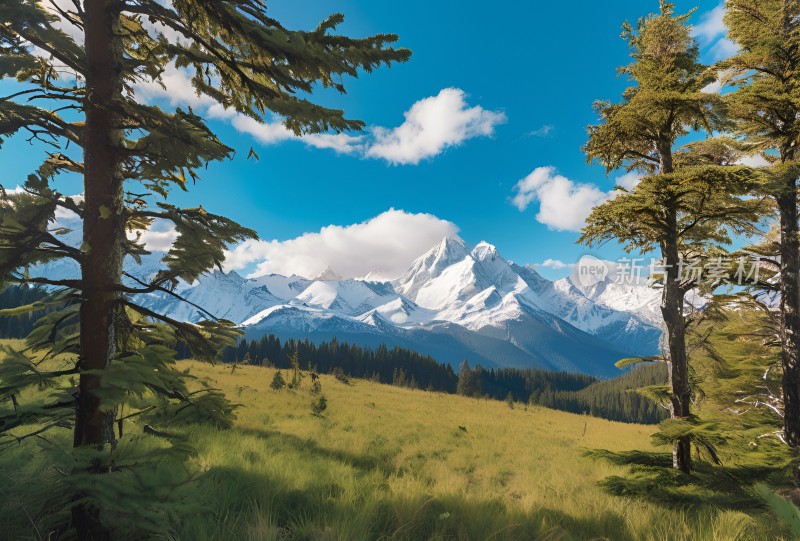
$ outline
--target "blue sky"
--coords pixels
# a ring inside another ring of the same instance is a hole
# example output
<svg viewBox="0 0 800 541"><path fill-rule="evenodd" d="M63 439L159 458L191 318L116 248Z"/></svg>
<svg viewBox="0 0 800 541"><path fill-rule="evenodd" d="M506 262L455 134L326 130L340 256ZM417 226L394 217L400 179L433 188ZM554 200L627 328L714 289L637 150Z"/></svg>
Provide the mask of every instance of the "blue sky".
<svg viewBox="0 0 800 541"><path fill-rule="evenodd" d="M175 201L186 206L201 203L210 211L230 216L274 243L246 247L252 256L235 253L247 273L268 257L282 262L262 269L282 271L296 263L299 272L310 273L309 253L320 254L321 262L344 274L361 274L361 268L399 265L435 234L453 227L429 217L389 214L374 228L369 221L392 208L412 214L425 213L456 225L460 236L472 245L482 240L495 244L505 257L520 263L540 263L548 259L573 262L587 250L574 244L579 235L572 231L580 221L581 207L611 189L620 173L607 178L601 167L587 165L579 147L585 142L585 126L595 121L591 103L596 99L617 100L627 83L616 76L616 68L629 62L627 45L619 36L621 23L658 9L658 2L613 1L577 4L568 2L460 3L411 0L400 3L359 0L270 0L270 14L289 27L309 29L334 10L346 14L340 31L353 37L391 31L414 53L410 62L344 81L349 93L343 97L326 91L316 98L327 105L345 108L349 117L364 120L369 128L363 138L342 147L347 153L315 147L332 141L305 142L289 139L276 128L255 128L223 114L210 122L224 141L240 151L234 161L211 165L200 184L188 194L178 194ZM698 6L695 16L705 61L711 62L731 52L719 23L719 0L676 2L679 13ZM39 160L41 150L16 137L0 150L3 166L0 181L6 187L19 184ZM391 131L405 123L404 114L422 99L439 96L419 106L415 119L436 129L437 122L452 123L452 129L438 136L453 145L427 141L408 124L406 132ZM149 100L166 106L196 99L178 87L165 94L142 92ZM392 227L398 228L398 255L375 246L393 235ZM528 182L529 189L514 201L516 183L543 167ZM619 255L618 248L610 246L594 252L611 260ZM332 224L339 226L303 245L308 235ZM567 273L564 269L540 268L549 278ZM78 182L66 182L64 192L80 193ZM244 159L252 145L261 157L258 161ZM353 257L367 262L352 267ZM366 221L366 227L346 228ZM0 81L0 90L13 85Z"/></svg>

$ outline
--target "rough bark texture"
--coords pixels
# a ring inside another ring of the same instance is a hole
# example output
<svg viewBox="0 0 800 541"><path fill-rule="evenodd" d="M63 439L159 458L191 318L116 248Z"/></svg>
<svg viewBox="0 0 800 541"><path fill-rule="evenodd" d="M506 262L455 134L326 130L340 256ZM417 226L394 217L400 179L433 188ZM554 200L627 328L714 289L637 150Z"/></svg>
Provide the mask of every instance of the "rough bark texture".
<svg viewBox="0 0 800 541"><path fill-rule="evenodd" d="M791 447L800 450L800 313L797 309L800 305L800 240L798 236L798 215L795 180L790 178L784 194L777 198L780 213L781 233L781 259L780 278L781 300L781 322L780 331L782 368L783 370L782 383L784 399L784 425L786 441Z"/></svg>
<svg viewBox="0 0 800 541"><path fill-rule="evenodd" d="M672 418L687 418L690 414L691 389L689 382L688 362L685 338L685 322L683 310L685 292L679 281L679 272L678 265L679 255L677 239L669 239L664 245L664 258L670 266L667 271L666 281L662 296L662 304L661 308L667 331L666 341L668 349L670 412ZM677 440L673 446L673 467L687 473L691 471L691 442L685 437Z"/></svg>
<svg viewBox="0 0 800 541"><path fill-rule="evenodd" d="M689 375L685 333L685 321L683 312L685 291L680 281L678 224L676 211L672 210L667 217L671 234L662 242L662 257L667 266L661 309L667 332L666 341L668 358L669 378L670 413L672 418L683 419L690 415L691 388L689 381ZM673 467L687 473L691 472L691 443L688 437L683 437L674 442L673 449ZM661 174L674 172L671 143L665 141L659 148Z"/></svg>
<svg viewBox="0 0 800 541"><path fill-rule="evenodd" d="M83 293L80 311L80 370L104 370L116 353L115 312L120 309L115 287L121 283L124 242L123 186L118 150L121 140L118 117L112 104L121 96L121 57L118 41L115 37L119 14L112 0L85 0L85 45L87 61L85 111L84 180L85 212L82 250L85 258L81 266ZM82 373L80 377L73 445L101 447L107 444L114 445L114 411L102 411L100 401L91 393L101 382L101 376ZM109 534L100 524L96 511L80 506L72 511L79 539L109 539ZM94 464L92 470L101 474L100 464Z"/></svg>

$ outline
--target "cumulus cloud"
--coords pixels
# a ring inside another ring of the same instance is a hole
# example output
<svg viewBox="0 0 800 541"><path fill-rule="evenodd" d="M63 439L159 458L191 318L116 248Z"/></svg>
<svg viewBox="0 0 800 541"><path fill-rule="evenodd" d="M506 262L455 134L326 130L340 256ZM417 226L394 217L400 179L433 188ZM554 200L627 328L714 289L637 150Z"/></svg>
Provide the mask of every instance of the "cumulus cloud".
<svg viewBox="0 0 800 541"><path fill-rule="evenodd" d="M579 231L583 225L592 208L602 202L607 198L606 194L593 185L578 183L556 173L556 168L552 166L537 167L526 177L518 182L514 188L515 193L512 202L520 211L524 211L533 201L539 201L539 211L535 219L551 228L560 231Z"/></svg>
<svg viewBox="0 0 800 541"><path fill-rule="evenodd" d="M740 165L757 168L770 167L770 162L765 159L761 154L753 154L751 155L745 156L739 159L736 163Z"/></svg>
<svg viewBox="0 0 800 541"><path fill-rule="evenodd" d="M709 42L715 40L725 34L727 29L724 23L724 4L720 4L711 10L704 13L700 18L700 22L692 27L692 35L697 38Z"/></svg>
<svg viewBox="0 0 800 541"><path fill-rule="evenodd" d="M150 228L144 231L129 232L129 238L134 239L139 235L138 242L144 245L147 250L153 252L167 252L172 246L177 236L174 224L171 221L159 219L154 221Z"/></svg>
<svg viewBox="0 0 800 541"><path fill-rule="evenodd" d="M297 274L312 278L329 268L345 278L362 277L368 275L385 279L395 278L406 271L415 258L429 249L444 237L456 233L458 228L452 223L429 214L414 214L399 210L391 209L362 223L344 226L332 225L322 228L319 232L307 233L294 239L283 241L246 241L227 252L226 270L238 270L256 267L249 277L272 273L285 274Z"/></svg>
<svg viewBox="0 0 800 541"><path fill-rule="evenodd" d="M382 158L394 164L417 164L421 161L439 154L449 147L458 146L468 139L484 136L492 136L496 126L506 121L505 115L501 112L488 111L479 106L467 107L465 91L455 88L447 88L440 91L438 95L419 100L404 114L405 120L400 126L390 129L379 127L371 128L374 138L366 152L366 156L374 158Z"/></svg>
<svg viewBox="0 0 800 541"><path fill-rule="evenodd" d="M560 260L554 259L547 259L541 263L534 264L533 266L536 267L546 268L556 270L560 270L570 268L572 268L576 265L573 263L566 263Z"/></svg>
<svg viewBox="0 0 800 541"><path fill-rule="evenodd" d="M332 150L338 153L385 160L393 164L416 164L425 159L438 155L448 148L459 145L471 138L493 135L495 127L506 120L504 113L485 110L479 106L467 107L465 91L454 88L443 89L438 95L418 100L405 114L405 121L396 128L369 127L364 135L338 134L309 134L298 136L284 126L280 118L276 117L267 122L259 122L252 118L222 107L208 96L198 95L192 85L190 71L169 65L162 76L161 84L154 82L138 83L135 88L137 96L147 101L162 100L173 106L187 105L211 118L228 121L237 131L251 136L264 146L294 140L315 148Z"/></svg>
<svg viewBox="0 0 800 541"><path fill-rule="evenodd" d="M629 191L633 189L638 185L641 180L641 174L631 171L621 176L616 179L616 185L621 187Z"/></svg>
<svg viewBox="0 0 800 541"><path fill-rule="evenodd" d="M723 2L711 10L706 12L702 15L698 24L692 27L692 35L698 39L704 46L708 48L710 54L714 60L722 60L730 57L738 52L738 46L726 37L727 29L724 23L724 18L725 10Z"/></svg>
<svg viewBox="0 0 800 541"><path fill-rule="evenodd" d="M731 40L727 38L721 38L711 48L711 53L714 60L723 60L732 57L739 51L739 47Z"/></svg>
<svg viewBox="0 0 800 541"><path fill-rule="evenodd" d="M537 167L527 176L518 182L513 189L515 193L510 202L521 211L525 211L533 202L539 202L539 211L536 216L537 221L556 231L580 231L591 211L594 207L617 195L618 191L604 192L592 184L580 183L558 174L556 168L552 166ZM638 174L631 172L617 178L616 185L631 191L639 182L641 178Z"/></svg>

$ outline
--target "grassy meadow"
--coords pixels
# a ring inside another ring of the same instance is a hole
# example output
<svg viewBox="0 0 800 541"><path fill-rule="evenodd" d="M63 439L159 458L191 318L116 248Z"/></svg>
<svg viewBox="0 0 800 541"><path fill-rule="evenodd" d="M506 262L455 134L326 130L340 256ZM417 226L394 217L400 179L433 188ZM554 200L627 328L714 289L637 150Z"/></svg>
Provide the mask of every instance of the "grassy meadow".
<svg viewBox="0 0 800 541"><path fill-rule="evenodd" d="M311 381L307 374L299 390L269 388L275 370L251 366L213 365L182 361L201 380L226 392L240 406L234 427L228 431L198 426L183 429L196 452L189 462L203 475L187 488L195 505L187 508L169 535L158 538L191 541L214 540L316 540L419 539L498 540L510 539L583 540L739 540L780 538L784 532L766 512L725 510L711 506L671 507L606 494L596 483L611 475L624 475L625 469L583 456L586 449L653 450L649 437L656 427L619 423L535 407L407 389L354 379L349 385L324 374L320 379L329 407L319 416L311 414ZM36 483L45 489L52 472L39 449L47 443L28 440L0 453L0 471L7 481L0 495L0 525L4 539L37 539L35 511L26 507L26 487ZM69 439L68 430L57 430L47 437Z"/></svg>

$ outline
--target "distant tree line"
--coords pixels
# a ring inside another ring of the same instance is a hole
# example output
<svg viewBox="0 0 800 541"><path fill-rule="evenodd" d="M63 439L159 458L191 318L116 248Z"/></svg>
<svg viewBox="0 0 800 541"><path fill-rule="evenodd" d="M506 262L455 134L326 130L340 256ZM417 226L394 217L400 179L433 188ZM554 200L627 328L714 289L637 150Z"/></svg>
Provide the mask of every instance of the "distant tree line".
<svg viewBox="0 0 800 541"><path fill-rule="evenodd" d="M12 316L0 317L0 338L6 339L25 338L33 330L34 324L48 312L44 310L36 310ZM32 304L42 299L47 295L47 291L39 286L17 285L10 285L0 289L0 309L15 308Z"/></svg>
<svg viewBox="0 0 800 541"><path fill-rule="evenodd" d="M236 347L228 347L223 351L222 360L227 363L243 363L270 366L282 369L291 368L291 358L297 350L303 368L311 368L321 373L331 374L337 367L351 377L370 379L382 383L454 393L456 389L457 377L451 365L437 362L434 358L399 347L392 348L382 345L372 349L334 339L318 344L305 340L291 339L284 341L273 335L265 335L259 339L241 340ZM178 358L190 358L192 353L182 344L178 344Z"/></svg>
<svg viewBox="0 0 800 541"><path fill-rule="evenodd" d="M222 358L225 363L243 363L272 366L282 369L291 369L293 356L296 351L304 367L328 374L343 373L350 377L368 379L385 384L476 397L526 403L576 413L582 413L617 421L656 424L668 416L667 410L651 400L630 390L667 383L663 365L639 367L612 380L602 380L583 374L533 369L485 368L478 364L473 368L464 360L457 374L449 364L438 362L432 357L399 347L390 348L384 345L372 349L334 339L318 344L305 340L282 340L271 334L259 339L241 340L237 346L225 349ZM185 345L178 344L178 358L190 358L191 354Z"/></svg>
<svg viewBox="0 0 800 541"><path fill-rule="evenodd" d="M532 369L487 369L478 364L472 369L465 360L459 368L457 387L458 394L539 405L553 409L594 416L616 421L655 424L668 417L668 411L658 403L632 390L666 383L667 375L663 365L643 365L610 380L602 380L583 374Z"/></svg>
<svg viewBox="0 0 800 541"><path fill-rule="evenodd" d="M463 362L457 374L449 364L438 362L432 357L399 347L391 348L381 345L374 349L336 340L315 344L307 340L281 340L272 334L258 339L242 340L234 347L223 350L222 361L228 363L246 363L290 369L292 357L296 350L305 366L326 374L343 373L350 377L369 379L385 384L499 400L510 400L575 413L582 413L617 421L651 424L659 422L668 416L667 411L657 403L629 390L666 383L663 366L643 366L611 380L602 380L583 374L532 369L483 368L480 364L470 368L468 361ZM48 291L40 287L12 285L0 290L0 309L31 304L45 297ZM37 311L14 316L0 317L0 338L25 338L33 328L34 324L45 312ZM178 359L186 359L192 356L186 344L180 341L176 347Z"/></svg>

